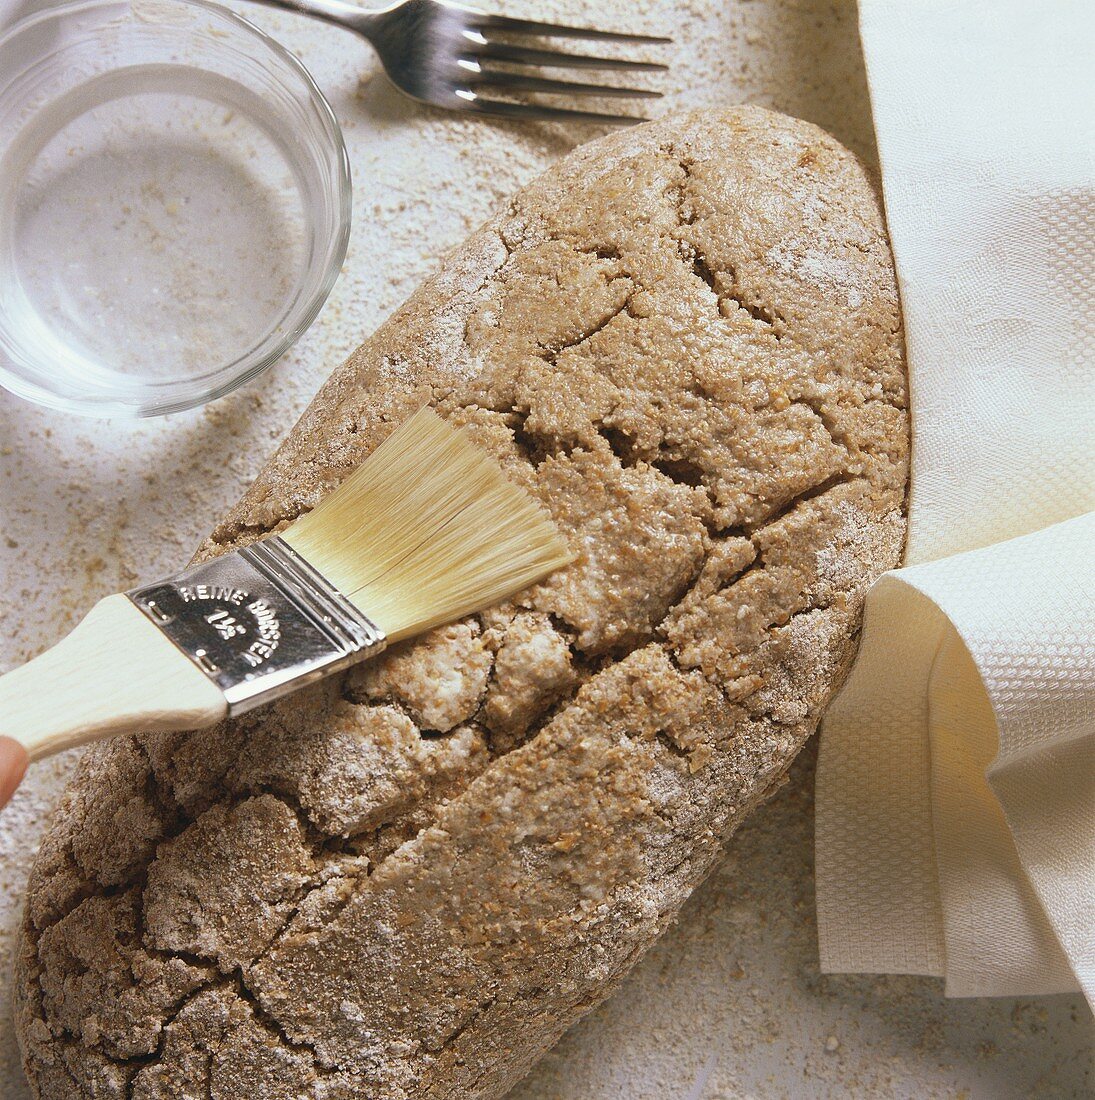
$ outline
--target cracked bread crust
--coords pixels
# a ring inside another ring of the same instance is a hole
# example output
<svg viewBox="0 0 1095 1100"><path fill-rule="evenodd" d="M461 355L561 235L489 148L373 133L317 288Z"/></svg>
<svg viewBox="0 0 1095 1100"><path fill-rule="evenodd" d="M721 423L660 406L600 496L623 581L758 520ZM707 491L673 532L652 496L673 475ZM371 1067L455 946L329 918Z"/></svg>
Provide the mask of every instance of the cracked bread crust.
<svg viewBox="0 0 1095 1100"><path fill-rule="evenodd" d="M878 203L859 163L832 139L809 124L746 107L684 114L585 145L517 195L336 372L245 497L200 551L207 557L279 528L319 500L424 399L467 430L551 509L578 560L514 601L394 649L378 661L210 731L122 739L91 750L65 795L32 870L17 977L18 1023L28 1076L38 1097L444 1100L499 1098L574 1021L603 999L676 914L739 822L769 793L812 730L852 660L864 591L901 553L908 441L902 342L894 272Z"/></svg>

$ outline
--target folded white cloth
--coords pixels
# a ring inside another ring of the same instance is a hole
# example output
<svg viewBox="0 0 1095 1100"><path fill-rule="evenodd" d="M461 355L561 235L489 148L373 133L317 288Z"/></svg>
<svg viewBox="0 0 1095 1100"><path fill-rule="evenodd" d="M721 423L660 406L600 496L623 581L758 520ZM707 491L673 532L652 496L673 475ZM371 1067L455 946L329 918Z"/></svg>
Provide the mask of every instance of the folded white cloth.
<svg viewBox="0 0 1095 1100"><path fill-rule="evenodd" d="M868 597L860 659L823 725L817 789L817 905L823 970L943 974L952 995L1030 994L1081 988L1095 1006L1095 214L1095 6L1087 0L1060 0L1035 6L1014 0L860 0L860 25L905 321L913 412L913 452L907 566L882 578Z"/></svg>

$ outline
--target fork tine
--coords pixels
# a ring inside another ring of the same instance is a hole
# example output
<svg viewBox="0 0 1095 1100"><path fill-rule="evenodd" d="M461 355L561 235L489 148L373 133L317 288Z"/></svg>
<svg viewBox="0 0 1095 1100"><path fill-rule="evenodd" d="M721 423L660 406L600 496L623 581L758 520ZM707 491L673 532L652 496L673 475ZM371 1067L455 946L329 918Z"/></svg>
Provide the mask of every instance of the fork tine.
<svg viewBox="0 0 1095 1100"><path fill-rule="evenodd" d="M671 43L673 39L669 37L609 31L493 15L484 13L469 20L470 25L509 33L553 37L562 37L586 40L612 41L626 43L638 43L661 44Z"/></svg>
<svg viewBox="0 0 1095 1100"><path fill-rule="evenodd" d="M458 108L484 115L532 121L574 121L618 125L632 125L649 121L646 117L593 112L534 104L526 104L487 99L472 95L470 99L462 97Z"/></svg>
<svg viewBox="0 0 1095 1100"><path fill-rule="evenodd" d="M658 98L662 96L661 91L574 82L493 70L484 70L467 81L470 87L491 86L501 90L581 96L598 96L628 98Z"/></svg>
<svg viewBox="0 0 1095 1100"><path fill-rule="evenodd" d="M493 42L487 42L481 45L477 44L466 56L468 60L478 62L484 59L559 68L587 68L607 70L649 71L665 71L669 66L659 63L579 55L557 51L528 48Z"/></svg>

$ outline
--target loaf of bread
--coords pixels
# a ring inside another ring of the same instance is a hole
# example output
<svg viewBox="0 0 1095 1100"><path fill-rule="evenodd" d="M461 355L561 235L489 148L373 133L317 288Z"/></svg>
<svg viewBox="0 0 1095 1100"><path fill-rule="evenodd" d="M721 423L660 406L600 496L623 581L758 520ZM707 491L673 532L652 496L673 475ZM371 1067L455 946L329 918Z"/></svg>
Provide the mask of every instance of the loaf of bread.
<svg viewBox="0 0 1095 1100"><path fill-rule="evenodd" d="M572 1023L603 999L678 912L736 826L771 790L811 732L853 658L864 590L900 556L908 441L903 350L894 273L877 198L855 158L814 126L753 108L683 114L585 145L517 195L336 372L248 493L200 552L210 556L277 529L317 501L424 400L465 429L550 507L578 560L516 600L392 650L385 658L208 732L122 739L90 751L63 799L32 872L18 970L18 1024L29 1078L38 1098L464 1100L500 1097Z"/></svg>

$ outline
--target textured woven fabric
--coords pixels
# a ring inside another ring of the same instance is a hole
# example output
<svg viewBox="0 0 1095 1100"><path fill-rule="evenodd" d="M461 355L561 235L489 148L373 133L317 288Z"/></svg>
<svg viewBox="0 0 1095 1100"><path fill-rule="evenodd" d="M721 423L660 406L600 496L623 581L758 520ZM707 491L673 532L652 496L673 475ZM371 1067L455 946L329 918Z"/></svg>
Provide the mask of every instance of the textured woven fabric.
<svg viewBox="0 0 1095 1100"><path fill-rule="evenodd" d="M1095 86L1090 79L1095 10L1089 3L860 0L860 22L908 343L914 435L907 567L882 577L868 598L860 659L823 725L817 799L817 867L820 946L824 970L939 974L953 995L1029 994L1081 988L1095 1004L1095 374Z"/></svg>

